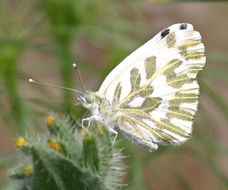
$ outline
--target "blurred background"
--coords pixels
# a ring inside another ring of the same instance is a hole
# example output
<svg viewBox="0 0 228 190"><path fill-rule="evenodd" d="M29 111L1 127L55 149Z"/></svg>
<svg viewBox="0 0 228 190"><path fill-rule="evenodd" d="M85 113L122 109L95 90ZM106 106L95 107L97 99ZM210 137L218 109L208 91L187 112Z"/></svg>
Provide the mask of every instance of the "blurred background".
<svg viewBox="0 0 228 190"><path fill-rule="evenodd" d="M119 1L93 0L74 1L70 0L0 0L0 141L0 189L14 189L12 185L14 181L7 179L9 168L15 165L18 153L15 147L15 140L19 135L28 136L40 133L45 129L45 118L49 115L55 114L60 115L64 120L68 108L75 103L75 95L70 92L44 87L38 87L27 82L28 77L53 84L82 89L79 79L72 68L72 63L76 62L81 71L86 87L91 90L96 91L106 76L121 60L164 28L179 22L188 22L193 24L196 30L200 31L206 48L207 63L205 69L198 75L201 89L199 109L194 125L193 137L185 144L175 147L169 146L159 148L156 152L150 153L140 148L136 147L120 136L119 148L124 148L123 154L127 156L125 162L128 167L123 181L129 186L122 189L139 190L180 190L184 189L189 190L224 190L228 189L228 89L227 85L228 81L228 3L190 3L157 4L150 1L124 0ZM83 114L82 110L78 108L72 111L74 115L80 118Z"/></svg>

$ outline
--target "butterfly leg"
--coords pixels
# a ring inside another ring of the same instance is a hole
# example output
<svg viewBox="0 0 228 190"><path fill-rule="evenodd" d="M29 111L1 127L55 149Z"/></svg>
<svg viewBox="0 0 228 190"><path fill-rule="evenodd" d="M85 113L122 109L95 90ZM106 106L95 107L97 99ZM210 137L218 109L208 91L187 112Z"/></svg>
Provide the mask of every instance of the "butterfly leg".
<svg viewBox="0 0 228 190"><path fill-rule="evenodd" d="M85 125L84 125L87 120L88 122L88 127L90 127L90 125L91 121L95 119L95 117L91 116L92 117L84 118L82 120L82 127L85 128Z"/></svg>
<svg viewBox="0 0 228 190"><path fill-rule="evenodd" d="M112 142L112 145L114 145L116 141L116 139L118 135L118 133L116 133Z"/></svg>
<svg viewBox="0 0 228 190"><path fill-rule="evenodd" d="M112 145L114 145L117 137L118 136L118 132L113 129L113 128L110 127L108 128L109 132L113 133L115 135L112 142Z"/></svg>

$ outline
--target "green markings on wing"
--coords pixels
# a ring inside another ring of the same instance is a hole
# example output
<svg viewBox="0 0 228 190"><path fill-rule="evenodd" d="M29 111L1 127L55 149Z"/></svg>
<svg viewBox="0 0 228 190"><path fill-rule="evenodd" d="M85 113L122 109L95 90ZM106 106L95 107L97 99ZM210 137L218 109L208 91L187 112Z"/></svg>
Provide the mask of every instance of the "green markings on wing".
<svg viewBox="0 0 228 190"><path fill-rule="evenodd" d="M201 60L204 56L204 52L202 51L196 51L190 52L186 51L186 53L181 55L187 60Z"/></svg>
<svg viewBox="0 0 228 190"><path fill-rule="evenodd" d="M162 119L160 124L158 124L158 127L162 129L166 129L171 132L175 134L176 135L183 137L188 138L192 135L191 134L187 132L187 131L182 128L181 128L178 126L170 122L170 119Z"/></svg>
<svg viewBox="0 0 228 190"><path fill-rule="evenodd" d="M155 78L156 77L160 75L165 75L169 77L169 76L173 74L174 70L179 67L182 63L183 62L178 59L173 59L170 61L154 73L150 79L148 79L147 84L146 83L145 87L148 87Z"/></svg>
<svg viewBox="0 0 228 190"><path fill-rule="evenodd" d="M192 121L194 117L193 113L191 111L187 111L182 109L179 108L181 107L174 106L170 106L167 111L166 109L165 111L167 114L167 118L171 118L169 119L175 118L187 121Z"/></svg>
<svg viewBox="0 0 228 190"><path fill-rule="evenodd" d="M155 118L151 117L149 114L145 113L143 113L142 116L154 122L157 128L162 129L160 130L164 130L164 129L173 133L182 137L189 137L189 133L182 128L178 126L171 123L170 123L169 119L161 119L160 121Z"/></svg>
<svg viewBox="0 0 228 190"><path fill-rule="evenodd" d="M188 69L186 69L188 74L190 74L191 78L195 78L199 71L203 69L202 68L204 65L205 53L204 49L202 45L201 39L189 39L179 43L176 42L176 37L175 33L170 33L166 38L166 44L168 48L176 48L179 52L179 54L187 61L189 61L196 62L191 65L190 65ZM180 83L176 84L174 83L169 85L175 88L176 85L181 87L183 84ZM186 80L181 81L185 83L191 82L186 79ZM179 76L179 77L184 79L186 75L185 76L183 75L184 76ZM191 35L193 36L194 32L193 30Z"/></svg>
<svg viewBox="0 0 228 190"><path fill-rule="evenodd" d="M197 104L198 102L198 93L192 93L188 92L188 93L177 92L174 97L170 100L169 101L169 105L168 110L165 111L168 119L169 120L173 118L176 118L185 121L193 121L195 113L194 107L193 105L193 109L187 108L180 108L181 104Z"/></svg>
<svg viewBox="0 0 228 190"><path fill-rule="evenodd" d="M150 86L150 84L156 76L160 75L161 74L165 75L167 81L167 85L169 85L174 88L180 88L185 84L193 82L193 80L186 75L188 74L182 74L178 75L173 71L180 66L181 66L182 62L178 59L174 59L170 61L164 66L158 70L156 71L155 72L156 66L156 57L152 56L146 59L144 63L145 67L145 71L147 82L145 85L140 87L141 77L141 76L138 69L137 68L133 68L130 73L131 92L124 99L119 102L119 107L124 107L132 101L137 97L141 96L142 97L146 97L153 93L153 87ZM115 91L118 91L119 86L117 86Z"/></svg>
<svg viewBox="0 0 228 190"><path fill-rule="evenodd" d="M175 137L171 135L164 132L163 130L159 129L155 129L153 130L157 132L158 135L159 133L158 139L164 143L165 144L171 144L178 141L179 140Z"/></svg>
<svg viewBox="0 0 228 190"><path fill-rule="evenodd" d="M138 134L140 136L145 139L145 137L142 132L136 124L137 123L133 121L130 117L122 116L121 118L121 122L125 121L128 122L129 125L135 129L135 130ZM122 126L122 123L121 124Z"/></svg>
<svg viewBox="0 0 228 190"><path fill-rule="evenodd" d="M198 94L196 93L185 93L177 92L174 97L170 100L169 99L169 103L170 107L175 106L179 107L182 103L197 103L198 101Z"/></svg>
<svg viewBox="0 0 228 190"><path fill-rule="evenodd" d="M151 78L155 71L156 67L156 57L154 56L153 56L146 58L146 59L144 63L145 67L146 77L147 80Z"/></svg>
<svg viewBox="0 0 228 190"><path fill-rule="evenodd" d="M131 90L131 92L133 92L139 89L140 84L141 80L141 75L140 77L139 69L135 68L133 68L130 73Z"/></svg>
<svg viewBox="0 0 228 190"><path fill-rule="evenodd" d="M121 93L122 87L120 83L121 82L119 82L115 89L114 94L114 98L119 101Z"/></svg>
<svg viewBox="0 0 228 190"><path fill-rule="evenodd" d="M146 88L140 88L138 91L137 95L138 95L144 98L150 95L151 93L152 95L153 89L152 87L148 87Z"/></svg>
<svg viewBox="0 0 228 190"><path fill-rule="evenodd" d="M173 71L171 75L171 72L169 76L166 76L167 85L172 87L178 89L182 88L185 84L189 84L194 82L194 79L188 77L187 74L184 74L176 75Z"/></svg>
<svg viewBox="0 0 228 190"><path fill-rule="evenodd" d="M160 129L158 128L153 128L144 122L143 121L141 117L137 115L133 115L131 116L127 115L123 115L118 118L118 122L119 126L125 126L125 122L127 122L130 127L134 128L136 132L137 135L138 133L139 138L142 138L146 140L152 140L147 138L145 133L145 136L144 134L140 128L140 127L145 129L151 133L158 141L158 142L160 141L168 143L172 143L172 142L177 139L166 133Z"/></svg>
<svg viewBox="0 0 228 190"><path fill-rule="evenodd" d="M175 45L176 41L176 36L174 32L170 34L166 37L166 44L168 48L171 48Z"/></svg>
<svg viewBox="0 0 228 190"><path fill-rule="evenodd" d="M128 96L128 97L123 100L125 101L121 101L123 102L119 104L120 108L129 108L129 103L133 101L137 98L140 97L145 98L149 96L151 93L152 95L153 89L152 87L147 87L149 88L139 88L141 89L137 90L137 93L132 93L129 95Z"/></svg>
<svg viewBox="0 0 228 190"><path fill-rule="evenodd" d="M194 118L195 110L187 109L183 109L179 107L183 103L197 103L198 99L198 93L185 93L177 92L173 98L169 102L169 108L165 109L158 108L162 101L162 99L158 97L147 97L144 101L141 106L133 108L129 108L124 110L125 114L126 115L122 117L129 116L132 118L132 122L139 125L148 130L157 138L163 141L172 143L179 141L175 135L179 136L183 138L189 138L191 134L188 131L190 126L186 128L184 122L192 122L193 118ZM149 113L157 109L159 111L163 110L166 114L166 119L161 119L153 118ZM156 130L144 122L143 123L144 118L154 123ZM183 125L172 123L171 120L175 118L183 121ZM133 124L129 122L132 127ZM191 125L191 123L188 124Z"/></svg>
<svg viewBox="0 0 228 190"><path fill-rule="evenodd" d="M183 85L191 83L194 81L193 79L189 78L187 74L177 74L174 72L175 70L176 69L183 64L183 62L177 59L172 59L168 64L168 65L172 65L162 73L165 75L166 79L167 85L172 87L175 88L179 88L183 87Z"/></svg>
<svg viewBox="0 0 228 190"><path fill-rule="evenodd" d="M188 40L175 46L179 50L179 54L186 60L188 60L195 61L196 63L191 66L187 69L187 72L196 76L199 71L203 69L201 68L205 65L199 63L198 65L194 65L197 64L197 61L200 62L202 62L205 56L205 53L203 48L199 46L201 45L201 40L197 39L198 40L193 39L189 39L191 40ZM191 50L189 49L190 47L191 49ZM198 45L199 47L197 47Z"/></svg>
<svg viewBox="0 0 228 190"><path fill-rule="evenodd" d="M181 127L171 123L169 119L164 119L158 120L155 118L151 117L149 113L146 113L141 110L133 109L127 109L129 110L125 110L125 115L121 116L122 118L128 117L132 118L132 121L147 130L151 132L156 137L165 141L167 141L167 136L171 136L169 140L171 144L172 141L170 139L175 140L173 139L177 139L172 135L173 132L173 134L181 137L188 138L190 135L187 131L182 128ZM146 119L152 122L153 122L156 127L157 128L150 126L143 121L145 119ZM166 130L172 133L170 133L170 134L165 131ZM166 133L166 137L164 136Z"/></svg>
<svg viewBox="0 0 228 190"><path fill-rule="evenodd" d="M137 109L139 109L143 111L148 112L155 110L160 105L162 101L162 99L158 97L149 97L145 99L143 103L140 107L137 107Z"/></svg>
<svg viewBox="0 0 228 190"><path fill-rule="evenodd" d="M162 101L162 99L158 97L149 97L145 98L141 106L135 107L131 107L128 105L124 105L120 108L130 109L129 108L133 110L139 110L147 113L152 111L158 108Z"/></svg>
<svg viewBox="0 0 228 190"><path fill-rule="evenodd" d="M191 39L186 41L182 43L181 43L176 46L175 47L179 49L180 56L181 54L186 60L191 59L195 59L202 54L203 54L204 57L204 52L202 50L188 51L188 48L192 48L197 46L201 44L201 40L195 40Z"/></svg>
<svg viewBox="0 0 228 190"><path fill-rule="evenodd" d="M153 97L149 97L149 95L151 95L153 91L153 88L149 86L150 87L145 88L141 87L140 89L141 76L138 69L137 68L133 68L130 73L131 91L130 95L125 99L125 103L120 106L122 108L130 108L129 105L129 103L133 101L137 98L140 97L145 98L143 103L141 106L137 107L134 108L137 109L144 109L148 111L151 111L157 108L161 102L161 98ZM145 60L145 65L146 79L151 78L155 71L156 62L156 58L153 56L151 57L150 57ZM119 90L118 84L115 91L115 92Z"/></svg>
<svg viewBox="0 0 228 190"><path fill-rule="evenodd" d="M148 96L153 93L153 88L149 86L147 88L141 87L140 86L141 79L141 75L138 68L133 68L130 72L130 77L131 91L127 97L126 97L121 101L119 101L119 106L123 108L128 106L129 103L135 100L135 98L140 97L146 98ZM152 56L146 59L144 63L146 75L146 79L151 78L155 71L156 65L156 57ZM118 98L117 94L118 96L119 91L121 91L121 88L119 84L118 84L116 88L114 93L114 97Z"/></svg>
<svg viewBox="0 0 228 190"><path fill-rule="evenodd" d="M171 70L171 73L173 71L180 66L182 65L180 64L184 63L178 59L174 59L172 60L167 63L167 68L162 72L165 74L169 74Z"/></svg>
<svg viewBox="0 0 228 190"><path fill-rule="evenodd" d="M202 66L193 66L189 68L188 68L187 72L191 74L196 74L201 70L203 69Z"/></svg>
<svg viewBox="0 0 228 190"><path fill-rule="evenodd" d="M181 43L174 47L180 48L179 49L183 48L186 49L190 47L194 47L200 44L201 42L201 40L197 39L198 40L194 39L191 39L187 40Z"/></svg>

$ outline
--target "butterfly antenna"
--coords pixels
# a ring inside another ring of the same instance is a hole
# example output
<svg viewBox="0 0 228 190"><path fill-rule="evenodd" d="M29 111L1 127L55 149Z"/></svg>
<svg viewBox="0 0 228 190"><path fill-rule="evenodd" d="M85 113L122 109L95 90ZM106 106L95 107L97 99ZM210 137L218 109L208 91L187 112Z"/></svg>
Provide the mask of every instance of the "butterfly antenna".
<svg viewBox="0 0 228 190"><path fill-rule="evenodd" d="M82 78L81 73L76 64L77 63L73 63L73 68L75 69L79 76L80 81L83 87L84 91L86 91L86 88Z"/></svg>
<svg viewBox="0 0 228 190"><path fill-rule="evenodd" d="M67 90L81 94L84 94L82 92L74 89L60 86L56 85L53 85L51 84L38 81L35 80L31 78L30 79L29 77L28 82L38 85L48 86L49 87L54 88Z"/></svg>

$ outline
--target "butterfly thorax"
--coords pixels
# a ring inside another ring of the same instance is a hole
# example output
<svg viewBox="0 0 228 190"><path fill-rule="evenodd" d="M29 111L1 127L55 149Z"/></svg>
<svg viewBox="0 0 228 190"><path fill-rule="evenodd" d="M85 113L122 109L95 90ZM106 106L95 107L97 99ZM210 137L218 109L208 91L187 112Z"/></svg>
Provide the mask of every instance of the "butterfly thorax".
<svg viewBox="0 0 228 190"><path fill-rule="evenodd" d="M88 91L83 95L81 97L80 95L78 99L81 103L83 107L87 108L90 112L92 116L93 119L98 123L102 125L107 126L111 128L114 128L115 126L116 114L118 111L117 107L110 104L110 103L105 97L101 97L94 92Z"/></svg>

